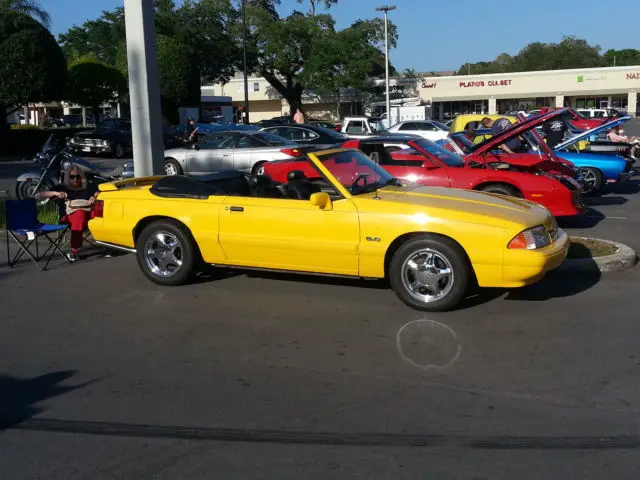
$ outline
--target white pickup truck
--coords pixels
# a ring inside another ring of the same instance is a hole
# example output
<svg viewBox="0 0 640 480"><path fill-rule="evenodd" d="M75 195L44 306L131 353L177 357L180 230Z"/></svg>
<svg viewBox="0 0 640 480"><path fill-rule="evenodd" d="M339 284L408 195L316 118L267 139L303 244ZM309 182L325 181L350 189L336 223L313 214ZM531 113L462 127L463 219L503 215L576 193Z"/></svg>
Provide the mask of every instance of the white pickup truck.
<svg viewBox="0 0 640 480"><path fill-rule="evenodd" d="M387 134L385 127L380 118L374 117L359 116L357 117L345 117L342 123L341 132L351 138L366 138L370 136L381 135L386 135Z"/></svg>

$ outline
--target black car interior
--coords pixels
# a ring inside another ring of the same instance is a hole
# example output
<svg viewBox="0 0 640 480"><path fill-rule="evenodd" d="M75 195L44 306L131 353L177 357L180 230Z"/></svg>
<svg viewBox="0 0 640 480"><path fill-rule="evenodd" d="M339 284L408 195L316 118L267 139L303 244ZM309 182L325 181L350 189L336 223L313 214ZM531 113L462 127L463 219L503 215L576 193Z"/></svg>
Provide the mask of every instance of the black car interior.
<svg viewBox="0 0 640 480"><path fill-rule="evenodd" d="M286 183L275 182L271 177L264 175L251 175L247 173L236 171L230 171L201 176L167 176L160 179L149 189L152 194L159 197L170 198L207 199L211 196L233 196L309 200L312 194L324 191L334 198L340 197L333 187L321 178L308 179L300 169L289 172Z"/></svg>

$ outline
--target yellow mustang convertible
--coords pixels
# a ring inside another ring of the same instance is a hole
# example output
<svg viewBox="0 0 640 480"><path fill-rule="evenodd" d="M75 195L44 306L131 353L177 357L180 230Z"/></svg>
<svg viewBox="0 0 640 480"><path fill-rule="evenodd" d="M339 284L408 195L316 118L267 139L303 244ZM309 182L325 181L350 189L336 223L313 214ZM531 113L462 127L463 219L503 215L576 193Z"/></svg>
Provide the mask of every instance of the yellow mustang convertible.
<svg viewBox="0 0 640 480"><path fill-rule="evenodd" d="M423 311L441 311L453 308L463 300L470 287L518 287L533 283L564 260L568 247L568 237L545 207L527 201L495 194L403 184L358 150L338 149L301 155L297 159L267 163L254 176L236 170L197 177L176 176L144 177L102 184L89 228L96 241L104 245L136 253L140 268L151 281L164 286L186 283L202 263L226 267L250 268L378 279L387 277L398 297L409 306Z"/></svg>

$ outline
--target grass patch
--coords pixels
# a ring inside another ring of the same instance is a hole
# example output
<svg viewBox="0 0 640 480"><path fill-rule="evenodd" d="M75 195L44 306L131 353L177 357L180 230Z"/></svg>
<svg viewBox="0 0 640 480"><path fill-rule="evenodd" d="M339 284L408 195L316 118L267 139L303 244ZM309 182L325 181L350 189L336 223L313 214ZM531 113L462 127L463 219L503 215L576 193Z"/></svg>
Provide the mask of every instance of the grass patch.
<svg viewBox="0 0 640 480"><path fill-rule="evenodd" d="M38 208L38 220L43 223L48 224L58 224L58 210L55 204L49 201L47 204ZM5 206L5 200L0 200L0 229L4 229L6 227Z"/></svg>
<svg viewBox="0 0 640 480"><path fill-rule="evenodd" d="M611 243L590 239L581 239L572 237L568 253L567 258L574 259L594 258L606 256L616 253L617 247Z"/></svg>

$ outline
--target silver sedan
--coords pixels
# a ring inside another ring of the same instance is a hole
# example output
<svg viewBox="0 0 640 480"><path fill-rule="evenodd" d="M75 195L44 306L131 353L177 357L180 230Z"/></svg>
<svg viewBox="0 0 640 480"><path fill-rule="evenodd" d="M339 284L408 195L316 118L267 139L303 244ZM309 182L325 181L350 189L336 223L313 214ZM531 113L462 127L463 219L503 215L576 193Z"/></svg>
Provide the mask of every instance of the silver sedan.
<svg viewBox="0 0 640 480"><path fill-rule="evenodd" d="M173 148L165 151L165 174L170 175L200 175L228 170L239 170L255 173L261 164L269 161L293 159L302 155L298 149L300 145L281 137L264 132L256 131L227 131L206 135L199 135L198 140L195 144L177 148Z"/></svg>

